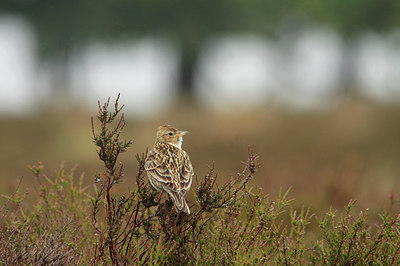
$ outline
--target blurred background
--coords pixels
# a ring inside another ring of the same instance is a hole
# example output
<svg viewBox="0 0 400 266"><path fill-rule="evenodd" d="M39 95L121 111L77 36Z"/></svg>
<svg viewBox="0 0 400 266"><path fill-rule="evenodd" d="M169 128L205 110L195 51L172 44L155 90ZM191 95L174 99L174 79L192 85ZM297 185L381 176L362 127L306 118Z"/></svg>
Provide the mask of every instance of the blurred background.
<svg viewBox="0 0 400 266"><path fill-rule="evenodd" d="M357 199L362 208L381 209L389 203L389 195L398 195L400 189L400 0L313 1L285 0L212 1L206 0L135 1L75 0L1 0L0 8L0 195L14 192L20 178L24 176L22 186L29 198L35 195L35 181L27 166L42 160L47 176L53 176L64 160L67 170L77 164L76 176L84 172L84 184L93 184L93 174L101 168L91 136L90 117L96 115L97 101L114 100L120 92L127 123L124 138L133 139L134 146L121 157L127 168L124 187L134 186L136 166L134 155L153 145L157 128L160 124L170 124L180 129L189 131L183 146L190 154L198 178L202 179L210 165L215 162L220 182L241 170L240 161L246 160L249 145L260 155L262 166L251 185L261 187L265 194L276 195L281 187L285 189L290 187L297 204L313 205L314 212L331 205L340 208L351 199Z"/></svg>

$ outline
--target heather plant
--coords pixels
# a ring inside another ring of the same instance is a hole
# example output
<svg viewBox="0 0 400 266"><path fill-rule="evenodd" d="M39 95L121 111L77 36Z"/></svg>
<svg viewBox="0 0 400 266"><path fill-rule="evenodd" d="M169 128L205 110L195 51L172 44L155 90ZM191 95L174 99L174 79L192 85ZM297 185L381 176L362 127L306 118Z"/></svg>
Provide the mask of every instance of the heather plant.
<svg viewBox="0 0 400 266"><path fill-rule="evenodd" d="M96 180L99 185L93 200L92 224L97 234L96 251L93 259L93 263L110 261L115 264L122 263L136 263L140 261L158 260L159 258L150 255L153 246L157 246L165 251L162 256L162 260L166 260L171 263L194 261L198 252L199 246L203 245L202 238L204 233L218 218L219 210L225 210L232 213L240 207L242 198L247 194L247 183L253 176L257 168L257 156L250 150L243 172L219 188L214 189L216 177L213 166L208 174L195 190L195 196L198 206L191 215L175 212L169 199L163 202L159 201L157 193L148 183L144 174L144 161L147 153L135 156L138 163L138 171L136 177L136 188L127 197L112 195L111 191L124 175L123 164L117 165L117 157L128 148L132 142L118 140L125 123L122 115L112 130L108 128L113 122L122 108L118 107L118 96L112 112L108 110L109 100L103 105L99 104L99 113L97 117L100 123L100 131L96 133L92 118L92 125L94 142L98 147L99 158L104 162L105 169L103 176L97 175ZM97 217L102 206L104 214L102 223ZM132 246L140 248L132 252Z"/></svg>
<svg viewBox="0 0 400 266"><path fill-rule="evenodd" d="M89 238L81 236L90 236L90 224L86 214L89 207L86 192L87 188L82 186L83 174L77 183L74 180L74 169L65 172L63 164L53 179L42 173L43 166L40 161L37 165L30 166L38 185L38 200L29 213L20 206L25 196L18 189L8 200L1 210L2 217L5 224L0 234L0 258L2 263L8 265L21 265L30 264L34 265L83 263L91 245Z"/></svg>
<svg viewBox="0 0 400 266"><path fill-rule="evenodd" d="M129 193L119 193L117 189L127 174L118 158L132 145L132 141L121 139L125 121L118 103L119 95L110 112L110 99L100 105L96 121L92 119L93 140L99 157L105 167L94 175L94 185L86 187L82 186L85 176L75 177L75 169L65 170L63 165L55 175L50 177L43 173L43 165L39 163L30 167L37 184L38 199L31 211L21 206L25 195L18 189L13 195L6 197L6 201L0 209L1 224L0 237L0 261L4 265L85 264L97 265L102 264L126 265L137 264L210 265L241 264L261 265L266 264L324 264L333 265L356 264L400 264L400 217L392 212L392 208L380 215L380 222L372 226L368 219L368 211L354 212L355 201L351 201L341 213L331 208L324 217L315 217L309 207L294 208L293 199L289 199L289 190L280 190L275 199L248 185L260 167L258 157L250 148L241 172L219 182L216 168L213 163L204 177L196 176L191 189L195 200L189 203L192 214L177 213L167 195L161 196L149 183L144 170L144 163L147 151L136 155L137 171ZM319 231L310 236L309 227L311 223L317 224ZM390 203L395 204L393 194Z"/></svg>
<svg viewBox="0 0 400 266"><path fill-rule="evenodd" d="M345 208L344 213L338 215L336 210L331 209L324 218L318 221L322 236L322 240L317 241L314 245L311 257L312 262L318 264L329 264L340 265L357 264L361 265L374 264L387 264L394 265L399 263L400 259L400 216L394 216L385 212L380 215L381 222L375 225L377 232L373 234L368 221L367 211L362 211L355 215L350 214L355 202L351 201Z"/></svg>

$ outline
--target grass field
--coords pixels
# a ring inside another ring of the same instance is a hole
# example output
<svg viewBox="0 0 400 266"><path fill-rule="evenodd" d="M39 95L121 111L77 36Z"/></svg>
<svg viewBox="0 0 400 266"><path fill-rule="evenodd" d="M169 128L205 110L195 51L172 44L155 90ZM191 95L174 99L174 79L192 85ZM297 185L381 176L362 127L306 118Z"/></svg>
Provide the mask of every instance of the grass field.
<svg viewBox="0 0 400 266"><path fill-rule="evenodd" d="M136 190L138 165L134 155L153 145L157 125L167 123L191 133L185 137L183 148L189 152L197 179L187 197L199 210L199 217L176 218L185 225L200 221L211 215L219 218L203 225L211 230L209 235L198 235L198 242L205 250L194 248L193 256L201 256L205 252L235 244L238 253L230 254L218 251L220 255L204 259L204 263L218 262L257 263L263 262L302 263L311 261L317 263L369 263L375 260L385 263L398 262L399 222L396 218L400 208L397 203L400 189L400 122L400 107L388 107L360 101L351 101L326 111L298 113L275 109L239 110L222 113L211 113L184 103L159 117L145 121L135 120L126 115L127 124L121 137L133 140L133 146L119 158L125 165L125 175L112 191L118 196ZM104 173L101 162L98 160L90 126L90 116L96 115L96 111L90 112L75 108L65 110L45 110L28 118L0 119L0 137L2 169L0 173L0 193L6 195L14 194L22 175L18 196L25 197L21 204L13 205L4 198L2 204L11 210L4 215L3 228L26 227L18 240L24 239L25 234L41 223L49 238L38 235L22 242L27 244L68 240L69 246L62 246L54 253L71 254L66 262L79 262L88 263L96 256L91 252L78 253L79 247L89 248L99 242L87 217L93 207L89 201L96 195L93 189L95 172ZM218 173L217 185L221 186L243 169L242 161L246 161L248 145L258 154L260 167L248 183L253 192L231 205L204 212L198 191L213 162ZM183 234L168 238L137 237L137 243L143 243L143 250L131 251L146 254L134 261L172 262L199 259L175 251L178 246L167 244L173 240L178 243L195 237ZM53 180L48 185L39 184L26 165L36 164L40 160L45 167L39 172ZM243 234L223 237L233 241L207 245L200 241L218 241L227 231L221 230L225 227ZM175 222L160 219L150 230L164 236L169 234L162 225ZM75 184L83 172L82 187L88 187L85 191L71 185L72 174L67 171L76 165ZM330 207L341 210L352 199L357 201L351 212L340 211L333 217ZM50 214L57 217L57 227L46 227L45 217ZM54 185L59 182L69 184L61 198ZM278 198L281 188L285 191L290 188L287 198ZM15 243L7 241L11 245L2 249L19 250ZM42 208L45 201L54 203L53 209ZM64 230L59 239L50 239L58 230ZM110 262L114 259L107 253L99 259ZM107 219L98 224L106 234ZM80 229L71 230L71 223L85 225ZM131 202L139 202L144 199L136 193ZM258 228L263 223L260 236L249 228ZM241 223L228 222L233 214ZM63 161L65 172L57 174ZM148 229L137 227L138 233L143 233ZM68 203L61 203L60 198L72 200ZM127 256L127 262L133 262L134 256ZM154 207L146 206L158 217ZM74 221L62 220L73 215ZM270 195L264 200L255 200L262 196ZM151 242L153 249L144 252ZM76 239L84 233L86 240ZM43 186L49 186L46 190L49 194L43 193ZM18 216L12 216L12 210L17 210ZM380 216L386 211L390 211L389 216ZM198 229L197 225L192 224L194 233ZM321 240L315 246L311 244L317 239ZM257 251L256 245L265 247ZM364 212L368 208L368 219ZM368 251L360 253L363 248Z"/></svg>

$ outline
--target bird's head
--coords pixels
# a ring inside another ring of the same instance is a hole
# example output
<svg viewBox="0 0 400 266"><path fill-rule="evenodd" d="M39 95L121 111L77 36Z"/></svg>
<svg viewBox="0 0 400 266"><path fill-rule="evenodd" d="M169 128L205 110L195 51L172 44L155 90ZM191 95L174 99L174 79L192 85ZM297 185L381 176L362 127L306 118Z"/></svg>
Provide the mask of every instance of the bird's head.
<svg viewBox="0 0 400 266"><path fill-rule="evenodd" d="M189 132L185 131L181 131L169 125L162 125L164 126L159 126L157 133L157 140L174 146L179 148L180 150L183 140L183 135L187 134Z"/></svg>

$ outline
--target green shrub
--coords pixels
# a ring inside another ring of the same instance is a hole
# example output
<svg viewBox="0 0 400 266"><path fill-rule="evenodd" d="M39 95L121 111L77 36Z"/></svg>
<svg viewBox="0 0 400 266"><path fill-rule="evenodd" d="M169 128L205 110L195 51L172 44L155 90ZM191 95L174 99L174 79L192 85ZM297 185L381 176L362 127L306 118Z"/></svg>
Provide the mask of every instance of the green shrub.
<svg viewBox="0 0 400 266"><path fill-rule="evenodd" d="M87 188L82 187L83 174L77 185L74 181L74 169L66 173L63 165L53 179L41 173L43 166L40 162L38 165L30 167L40 186L37 202L29 212L23 209L20 205L23 199L18 190L0 210L5 224L0 233L0 254L1 262L6 265L41 264L60 264L83 263L92 245L90 241L91 230L90 221L87 216L90 206L86 192ZM14 203L14 212L7 209Z"/></svg>
<svg viewBox="0 0 400 266"><path fill-rule="evenodd" d="M319 223L323 238L315 243L311 257L312 262L317 264L352 265L356 264L363 265L371 264L394 265L399 263L400 240L400 216L392 216L386 213L380 214L381 223L376 225L377 233L373 234L367 221L367 211L361 212L357 215L351 215L350 212L354 204L353 200L345 207L345 212L337 217L336 211L331 209Z"/></svg>

